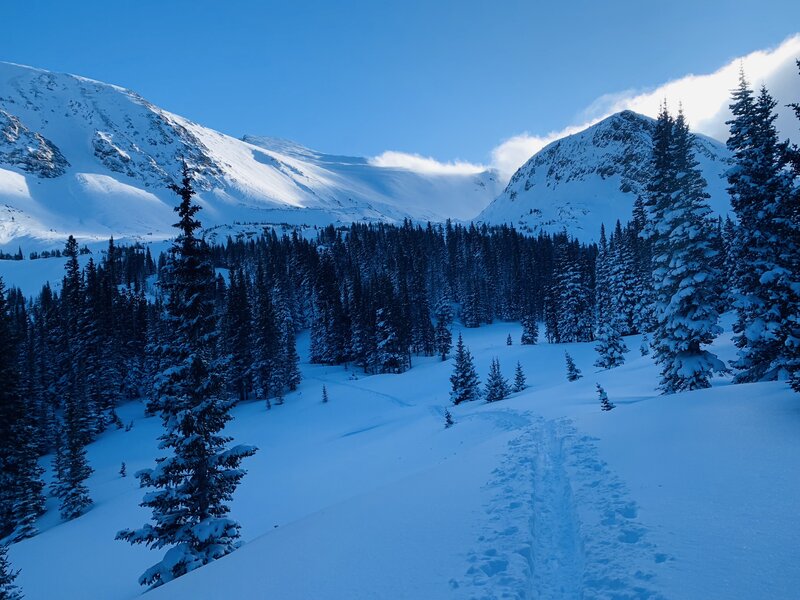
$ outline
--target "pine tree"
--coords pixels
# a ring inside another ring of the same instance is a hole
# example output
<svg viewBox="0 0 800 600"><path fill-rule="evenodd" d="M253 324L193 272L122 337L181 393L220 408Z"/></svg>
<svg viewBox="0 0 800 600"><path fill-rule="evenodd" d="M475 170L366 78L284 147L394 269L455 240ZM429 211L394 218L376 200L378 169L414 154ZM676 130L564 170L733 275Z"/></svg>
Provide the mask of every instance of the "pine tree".
<svg viewBox="0 0 800 600"><path fill-rule="evenodd" d="M168 362L159 378L160 406L164 432L160 438L160 447L172 454L158 460L157 467L136 473L142 485L155 489L146 494L141 505L152 510L154 523L135 530L121 530L116 537L134 544L141 543L154 548L170 547L163 560L145 571L138 581L143 585L158 586L232 552L238 545L240 524L226 516L229 511L227 504L245 471L239 467L242 459L255 453L255 447L241 445L225 449L231 438L221 435L234 401L223 398L218 362L214 354L217 345L214 305L214 271L208 259L208 250L203 240L195 235L201 224L194 216L201 208L192 202L193 192L189 168L184 164L181 186L171 186L182 200L177 208L179 234L172 247L171 260L162 285L167 297L166 311L171 343L167 356Z"/></svg>
<svg viewBox="0 0 800 600"><path fill-rule="evenodd" d="M521 344L526 345L535 345L538 341L538 326L536 318L532 315L525 315L522 319L523 332L521 338Z"/></svg>
<svg viewBox="0 0 800 600"><path fill-rule="evenodd" d="M651 215L652 229L655 233L653 245L653 276L655 295L653 345L655 361L661 366L660 388L665 394L708 387L711 374L715 371L725 371L724 365L714 354L704 349L720 332L715 294L718 274L712 265L716 252L713 247L714 230L707 201L706 183L701 174L693 150L694 138L689 131L682 113L673 121L664 107L656 129L663 128L668 139L666 158L658 154L663 150L659 145L654 151L653 163L655 176L651 186Z"/></svg>
<svg viewBox="0 0 800 600"><path fill-rule="evenodd" d="M489 374L486 378L486 389L484 393L487 402L496 402L508 397L509 392L508 381L500 371L500 361L495 357L489 369Z"/></svg>
<svg viewBox="0 0 800 600"><path fill-rule="evenodd" d="M598 383L596 385L600 401L602 411L609 411L616 407L615 405L609 401L607 394L603 387Z"/></svg>
<svg viewBox="0 0 800 600"><path fill-rule="evenodd" d="M11 566L10 562L7 555L8 549L6 545L0 544L0 600L23 600L23 595L19 587L14 583L20 571L14 571Z"/></svg>
<svg viewBox="0 0 800 600"><path fill-rule="evenodd" d="M38 463L38 449L32 413L22 395L19 364L20 342L21 332L15 331L6 298L4 284L0 278L0 379L0 437L3 441L0 445L0 539L8 537L14 542L36 534L35 520L44 512L45 499L42 492L44 485L41 478L43 470Z"/></svg>
<svg viewBox="0 0 800 600"><path fill-rule="evenodd" d="M437 305L435 313L436 322L435 331L435 343L438 355L440 356L442 361L446 361L452 345L452 336L451 327L453 319L452 307L448 298L442 297Z"/></svg>
<svg viewBox="0 0 800 600"><path fill-rule="evenodd" d="M737 313L734 341L739 349L739 358L734 364L737 383L789 378L800 349L797 315L800 307L800 268L798 264L800 249L800 221L797 210L797 194L791 171L786 168L787 146L779 143L775 124L775 102L764 87L756 98L742 73L739 86L734 92L728 146L734 156L734 167L727 173L732 205L738 219L733 247L735 269L733 275L734 303Z"/></svg>
<svg viewBox="0 0 800 600"><path fill-rule="evenodd" d="M603 369L609 369L623 365L625 361L624 355L628 349L621 335L612 322L600 323L597 339L597 344L595 348L599 355L594 365Z"/></svg>
<svg viewBox="0 0 800 600"><path fill-rule="evenodd" d="M270 399L277 392L273 389L276 382L275 372L278 368L280 359L280 333L277 326L277 320L263 265L259 264L256 269L255 288L252 322L252 342L251 342L253 361L251 368L256 394L267 402L268 407L271 406Z"/></svg>
<svg viewBox="0 0 800 600"><path fill-rule="evenodd" d="M650 354L650 349L649 338L646 332L642 334L640 348L640 352L641 356L646 356Z"/></svg>
<svg viewBox="0 0 800 600"><path fill-rule="evenodd" d="M123 478L127 476L127 472L126 463L123 461L120 468L119 473L122 478L123 476Z"/></svg>
<svg viewBox="0 0 800 600"><path fill-rule="evenodd" d="M322 390L322 403L328 403L329 399L327 388L324 384Z"/></svg>
<svg viewBox="0 0 800 600"><path fill-rule="evenodd" d="M475 400L480 396L479 387L479 382L473 359L469 350L465 346L460 333L456 346L455 361L454 370L450 378L451 384L451 400L456 406L462 402Z"/></svg>
<svg viewBox="0 0 800 600"><path fill-rule="evenodd" d="M77 399L73 396L68 394L65 400L63 464L63 473L58 482L60 503L60 512L63 519L71 520L85 513L92 503L85 481L91 474L93 470L88 464L82 435L81 414Z"/></svg>
<svg viewBox="0 0 800 600"><path fill-rule="evenodd" d="M582 376L580 369L578 369L573 359L569 353L565 351L565 358L567 373L567 377L568 381L572 382L577 380L581 378Z"/></svg>
<svg viewBox="0 0 800 600"><path fill-rule="evenodd" d="M452 416L448 409L445 409L445 429L452 427L454 423Z"/></svg>
<svg viewBox="0 0 800 600"><path fill-rule="evenodd" d="M526 387L526 378L519 360L516 365L515 376L512 391L516 393L523 391Z"/></svg>

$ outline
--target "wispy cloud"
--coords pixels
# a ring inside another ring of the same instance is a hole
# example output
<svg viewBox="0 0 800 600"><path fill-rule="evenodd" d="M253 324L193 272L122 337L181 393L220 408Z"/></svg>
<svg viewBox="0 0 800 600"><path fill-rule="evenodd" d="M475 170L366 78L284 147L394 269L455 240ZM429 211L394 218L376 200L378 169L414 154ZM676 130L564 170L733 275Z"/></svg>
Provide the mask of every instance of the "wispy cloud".
<svg viewBox="0 0 800 600"><path fill-rule="evenodd" d="M691 74L647 90L627 90L603 95L590 104L581 114L577 122L561 129L544 134L525 132L508 138L491 150L489 166L462 161L442 162L430 157L393 151L386 152L369 160L376 166L402 168L420 172L440 174L473 174L490 167L497 170L507 179L535 153L551 142L570 134L576 133L621 110L631 110L653 117L657 115L661 101L665 100L674 111L681 103L691 128L695 131L722 140L728 136L725 121L729 119L730 91L737 86L740 65L744 68L748 81L755 87L766 85L774 97L779 101L777 127L783 136L798 140L798 125L794 115L783 105L800 100L800 79L795 61L800 57L800 34L795 34L774 48L756 51L734 59L712 73L699 75Z"/></svg>
<svg viewBox="0 0 800 600"><path fill-rule="evenodd" d="M479 173L487 169L487 165L481 165L463 161L442 162L430 157L394 151L387 151L369 160L371 164L381 167L405 169L418 172L436 174L472 174Z"/></svg>
<svg viewBox="0 0 800 600"><path fill-rule="evenodd" d="M795 61L800 57L800 34L795 34L775 48L756 51L742 57L738 57L712 73L701 75L692 74L663 84L651 90L629 90L605 95L599 98L583 111L581 122L544 135L524 133L508 138L491 151L492 165L508 178L536 152L552 141L579 131L616 112L628 109L653 117L657 115L660 103L665 100L674 110L681 103L691 128L695 131L722 140L728 136L725 121L729 119L730 92L738 83L739 67L743 67L750 83L757 87L764 84L779 102L777 125L783 136L797 138L797 121L783 105L800 99L800 79Z"/></svg>

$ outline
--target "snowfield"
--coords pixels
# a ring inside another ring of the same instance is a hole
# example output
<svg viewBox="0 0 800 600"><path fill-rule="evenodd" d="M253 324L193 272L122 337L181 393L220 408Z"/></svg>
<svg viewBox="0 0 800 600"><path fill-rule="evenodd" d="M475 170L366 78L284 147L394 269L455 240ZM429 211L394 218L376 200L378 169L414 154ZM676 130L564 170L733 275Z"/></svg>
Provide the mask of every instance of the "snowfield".
<svg viewBox="0 0 800 600"><path fill-rule="evenodd" d="M709 390L660 397L654 390L658 373L649 357L639 357L639 338L628 338L627 365L598 373L592 344L521 346L519 324L500 323L462 332L483 378L495 356L509 380L519 359L530 387L502 402L449 406L448 397L452 361L415 357L413 369L403 374L368 376L341 368L302 364L304 379L299 389L269 411L261 401L238 405L228 431L238 443L257 444L259 452L244 463L248 473L236 493L231 515L243 525L244 546L232 554L148 593L147 598L393 599L562 598L790 599L798 597L800 522L796 506L800 493L800 400L783 382L734 386L722 378ZM85 516L61 523L52 499L37 536L10 547L10 556L27 599L128 599L144 593L136 578L164 554L113 540L118 529L139 526L149 518L133 472L153 465L160 420L143 417L143 405L133 401L119 410L131 430L109 431L87 449L95 472L88 482L95 504ZM564 350L571 353L585 377L571 384L565 379ZM603 385L617 409L601 413L595 383ZM731 359L735 350L725 336L713 348L722 358ZM451 411L456 425L444 429L444 408ZM301 357L307 356L308 336L299 339ZM322 385L327 385L330 403L320 403ZM118 475L124 460L129 477Z"/></svg>

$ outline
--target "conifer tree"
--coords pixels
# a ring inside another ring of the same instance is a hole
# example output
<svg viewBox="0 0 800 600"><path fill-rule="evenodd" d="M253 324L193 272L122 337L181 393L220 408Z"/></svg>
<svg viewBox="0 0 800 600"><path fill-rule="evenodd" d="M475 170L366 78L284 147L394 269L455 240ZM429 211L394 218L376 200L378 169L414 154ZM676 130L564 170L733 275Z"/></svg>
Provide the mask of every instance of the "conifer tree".
<svg viewBox="0 0 800 600"><path fill-rule="evenodd" d="M624 355L628 349L622 337L613 322L614 319L610 316L605 317L613 321L600 323L597 339L597 344L595 348L599 356L593 365L605 369L609 369L623 365L625 361Z"/></svg>
<svg viewBox="0 0 800 600"><path fill-rule="evenodd" d="M252 323L252 342L251 342L253 361L251 368L254 381L254 386L256 394L267 402L270 407L270 398L275 395L276 373L279 367L280 357L280 333L277 326L277 319L272 299L266 279L264 266L259 264L256 269Z"/></svg>
<svg viewBox="0 0 800 600"><path fill-rule="evenodd" d="M535 345L538 341L538 324L536 318L532 315L527 315L522 318L521 325L522 323L523 331L521 338L521 344L526 345Z"/></svg>
<svg viewBox="0 0 800 600"><path fill-rule="evenodd" d="M708 387L711 374L715 371L725 371L724 364L712 353L704 349L720 332L715 294L718 274L712 265L716 253L712 240L715 232L707 202L706 183L699 171L693 148L694 138L689 131L682 113L673 121L665 107L660 115L656 130L663 129L668 141L665 149L658 145L654 149L653 164L655 176L651 186L651 220L654 233L653 252L653 275L655 298L653 345L655 361L661 366L660 388L665 394Z"/></svg>
<svg viewBox="0 0 800 600"><path fill-rule="evenodd" d="M448 409L445 409L445 427L446 429L451 427L455 424L454 423L452 416Z"/></svg>
<svg viewBox="0 0 800 600"><path fill-rule="evenodd" d="M507 335L506 344L509 346L513 345L513 341L510 333Z"/></svg>
<svg viewBox="0 0 800 600"><path fill-rule="evenodd" d="M454 370L450 378L451 384L451 400L456 406L462 402L475 400L480 396L479 387L479 382L473 359L469 350L465 346L460 333L458 339L456 346L455 361Z"/></svg>
<svg viewBox="0 0 800 600"><path fill-rule="evenodd" d="M14 583L20 571L14 571L11 566L7 553L8 549L6 545L0 543L0 600L22 600L24 597L19 587Z"/></svg>
<svg viewBox="0 0 800 600"><path fill-rule="evenodd" d="M519 360L516 365L515 376L512 391L516 393L523 391L526 387L526 378Z"/></svg>
<svg viewBox="0 0 800 600"><path fill-rule="evenodd" d="M208 248L195 233L201 226L195 215L201 208L192 201L194 192L188 167L184 164L181 186L171 186L182 200L177 208L179 233L171 249L171 260L162 285L167 297L166 310L171 342L167 357L169 365L160 373L159 386L161 397L160 408L164 431L160 439L160 447L171 455L159 459L157 467L136 473L142 485L154 489L146 494L141 505L151 509L154 523L135 530L121 530L116 537L134 544L141 543L154 548L170 547L163 560L146 570L139 580L142 585L158 586L232 552L238 545L240 525L227 516L229 509L226 505L245 472L240 467L241 460L255 453L255 447L241 445L225 449L231 438L221 435L234 402L223 397L218 363L214 354L217 345L214 305L214 271L208 259Z"/></svg>
<svg viewBox="0 0 800 600"><path fill-rule="evenodd" d="M603 387L599 383L595 385L597 389L602 411L609 411L616 407L615 405L609 401L607 394Z"/></svg>
<svg viewBox="0 0 800 600"><path fill-rule="evenodd" d="M574 360L568 352L565 352L565 360L566 364L567 376L568 381L576 381L582 377L581 371L577 367Z"/></svg>
<svg viewBox="0 0 800 600"><path fill-rule="evenodd" d="M43 470L38 463L38 450L32 414L22 395L19 367L20 333L14 330L8 307L3 280L0 279L0 375L0 463L0 539L10 537L14 542L36 534L35 520L44 512L45 499L42 492L44 485L41 478Z"/></svg>
<svg viewBox="0 0 800 600"><path fill-rule="evenodd" d="M324 384L322 387L322 400L321 398L322 403L328 403L329 399L327 388Z"/></svg>
<svg viewBox="0 0 800 600"><path fill-rule="evenodd" d="M120 468L119 473L122 478L123 476L123 478L127 476L127 472L126 463L123 461Z"/></svg>
<svg viewBox="0 0 800 600"><path fill-rule="evenodd" d="M487 402L492 402L502 400L508 396L510 391L508 382L501 373L499 361L496 357L492 361L485 385L485 398Z"/></svg>
<svg viewBox="0 0 800 600"><path fill-rule="evenodd" d="M452 334L451 329L453 318L452 306L448 298L442 297L437 305L435 313L436 322L435 331L435 343L438 355L440 356L442 361L446 361L452 345Z"/></svg>
<svg viewBox="0 0 800 600"><path fill-rule="evenodd" d="M800 352L798 336L797 315L800 308L800 270L798 263L800 252L800 221L797 209L797 191L793 179L796 175L786 168L787 145L779 143L775 124L775 102L764 87L756 97L741 72L739 86L734 92L731 107L730 135L727 144L734 157L734 167L727 173L732 205L738 219L733 247L735 269L733 273L734 303L737 313L734 341L739 349L739 358L733 365L738 371L735 378L736 382L748 382L785 379L789 376Z"/></svg>

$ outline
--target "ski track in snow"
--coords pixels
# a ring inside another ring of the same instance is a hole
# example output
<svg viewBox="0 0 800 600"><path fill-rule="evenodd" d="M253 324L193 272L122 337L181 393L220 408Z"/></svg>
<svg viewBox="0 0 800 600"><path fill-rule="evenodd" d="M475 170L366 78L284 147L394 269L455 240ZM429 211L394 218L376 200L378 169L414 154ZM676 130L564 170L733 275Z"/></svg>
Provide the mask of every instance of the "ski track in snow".
<svg viewBox="0 0 800 600"><path fill-rule="evenodd" d="M458 597L483 600L510 599L524 600L533 599L664 599L656 589L654 569L672 557L657 551L646 539L647 530L638 520L637 506L629 497L624 483L599 459L593 438L580 435L568 419L552 420L530 417L530 425L508 443L508 450L487 486L492 497L486 506L487 521L477 545L467 556L468 568L463 576L450 582Z"/></svg>
<svg viewBox="0 0 800 600"><path fill-rule="evenodd" d="M416 406L415 405L396 396L373 390L369 388L356 385L349 382L353 380L341 381L331 381L325 378L306 375L305 379L319 381L324 383L329 386L341 386L346 387L360 391L364 393L369 394L386 399L399 406L407 408Z"/></svg>

